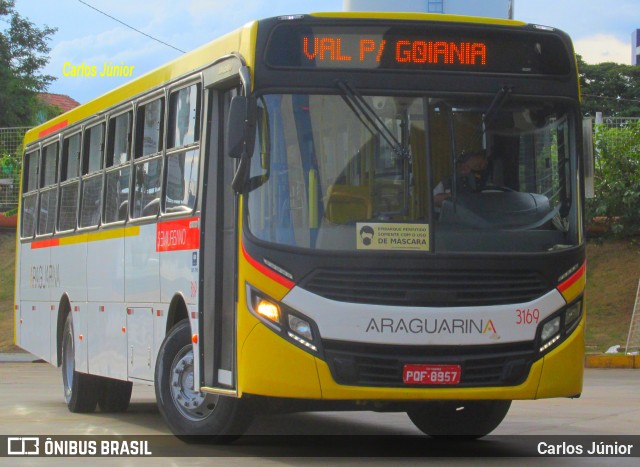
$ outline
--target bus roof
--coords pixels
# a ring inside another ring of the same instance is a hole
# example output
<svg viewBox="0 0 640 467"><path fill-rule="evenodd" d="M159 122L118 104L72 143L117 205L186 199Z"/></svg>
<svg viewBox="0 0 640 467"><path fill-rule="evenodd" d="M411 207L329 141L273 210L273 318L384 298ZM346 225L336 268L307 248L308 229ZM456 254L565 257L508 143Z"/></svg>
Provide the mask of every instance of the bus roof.
<svg viewBox="0 0 640 467"><path fill-rule="evenodd" d="M317 12L308 14L313 17L334 18L381 19L398 20L426 21L441 22L469 23L495 25L514 26L525 26L527 23L519 21L496 18L442 14L417 13L401 12L396 13L390 12Z"/></svg>

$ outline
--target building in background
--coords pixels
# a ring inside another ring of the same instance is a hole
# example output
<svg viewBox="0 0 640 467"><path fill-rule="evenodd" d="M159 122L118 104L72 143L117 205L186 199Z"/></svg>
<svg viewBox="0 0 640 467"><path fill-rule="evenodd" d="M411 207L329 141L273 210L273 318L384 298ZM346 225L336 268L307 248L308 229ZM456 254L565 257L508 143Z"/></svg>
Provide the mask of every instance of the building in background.
<svg viewBox="0 0 640 467"><path fill-rule="evenodd" d="M53 117L66 112L80 105L80 103L67 95L47 93L38 93L38 99L44 106L44 108L39 109L36 116L37 124L43 123ZM47 107L51 109L50 112Z"/></svg>
<svg viewBox="0 0 640 467"><path fill-rule="evenodd" d="M632 49L632 62L631 60L632 65L636 66L640 65L640 29L636 29L632 34L632 41L631 45Z"/></svg>
<svg viewBox="0 0 640 467"><path fill-rule="evenodd" d="M509 19L513 19L513 8L514 0L404 0L400 1L380 0L343 0L343 9L346 11L378 11L421 12L451 14L490 17Z"/></svg>

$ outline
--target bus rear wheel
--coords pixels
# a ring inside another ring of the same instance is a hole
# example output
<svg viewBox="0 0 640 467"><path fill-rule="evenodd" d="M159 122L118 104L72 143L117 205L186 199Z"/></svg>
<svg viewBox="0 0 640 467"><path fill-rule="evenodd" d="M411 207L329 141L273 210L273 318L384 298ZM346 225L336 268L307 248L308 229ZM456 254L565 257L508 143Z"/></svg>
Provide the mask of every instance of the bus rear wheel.
<svg viewBox="0 0 640 467"><path fill-rule="evenodd" d="M89 413L95 411L99 396L102 388L98 377L78 372L75 369L75 346L72 315L69 313L65 322L62 343L62 372L64 393L65 401L70 411L76 413Z"/></svg>
<svg viewBox="0 0 640 467"><path fill-rule="evenodd" d="M484 401L440 401L426 402L407 412L409 417L416 427L426 434L432 437L463 437L469 439L476 439L485 436L494 430L504 419L511 405L511 400L492 400Z"/></svg>
<svg viewBox="0 0 640 467"><path fill-rule="evenodd" d="M241 435L251 422L251 413L245 402L241 399L194 391L194 359L189 321L183 320L174 326L167 335L160 349L155 372L155 392L160 412L173 433L179 436L209 436L222 441Z"/></svg>

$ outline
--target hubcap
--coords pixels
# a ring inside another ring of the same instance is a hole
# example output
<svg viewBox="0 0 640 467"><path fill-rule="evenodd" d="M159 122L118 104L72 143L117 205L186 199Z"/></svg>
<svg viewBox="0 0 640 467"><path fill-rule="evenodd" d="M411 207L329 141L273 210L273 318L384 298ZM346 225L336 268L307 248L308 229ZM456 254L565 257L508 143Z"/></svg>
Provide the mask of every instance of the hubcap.
<svg viewBox="0 0 640 467"><path fill-rule="evenodd" d="M172 364L171 369L170 390L172 399L175 406L185 418L195 421L203 420L212 414L218 401L218 396L195 391L194 388L194 361L193 352L190 345L184 347L176 356Z"/></svg>

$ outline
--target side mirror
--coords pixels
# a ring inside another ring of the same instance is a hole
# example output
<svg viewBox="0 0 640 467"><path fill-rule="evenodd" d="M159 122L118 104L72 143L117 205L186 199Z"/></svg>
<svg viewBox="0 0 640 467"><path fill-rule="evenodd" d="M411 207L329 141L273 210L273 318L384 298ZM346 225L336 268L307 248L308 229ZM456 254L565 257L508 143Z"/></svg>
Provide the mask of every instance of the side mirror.
<svg viewBox="0 0 640 467"><path fill-rule="evenodd" d="M255 136L255 119L252 110L252 100L245 96L238 95L232 98L227 119L225 132L226 140L226 155L233 158L240 158L244 154L250 157L252 154L253 140Z"/></svg>

